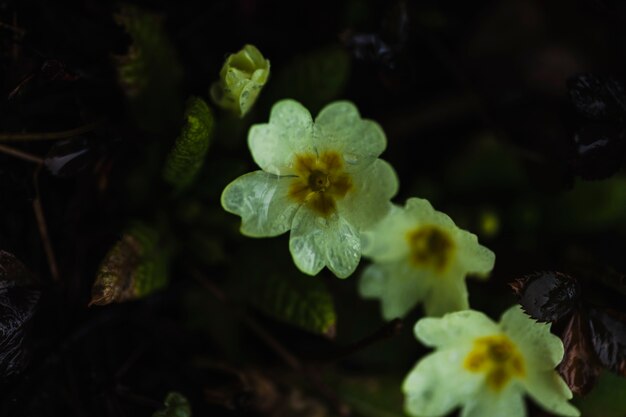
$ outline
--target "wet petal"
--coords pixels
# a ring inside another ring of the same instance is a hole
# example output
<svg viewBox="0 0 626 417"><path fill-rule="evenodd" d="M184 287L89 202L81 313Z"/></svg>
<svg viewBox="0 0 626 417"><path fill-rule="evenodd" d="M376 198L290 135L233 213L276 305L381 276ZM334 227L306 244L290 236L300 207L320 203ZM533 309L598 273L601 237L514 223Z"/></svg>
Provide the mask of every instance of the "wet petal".
<svg viewBox="0 0 626 417"><path fill-rule="evenodd" d="M524 382L527 391L532 398L543 408L548 412L564 416L578 417L580 413L575 407L569 404L567 400L572 398L572 393L559 375L553 370L539 372L533 372L529 374Z"/></svg>
<svg viewBox="0 0 626 417"><path fill-rule="evenodd" d="M227 186L224 190L221 197L221 203L225 210L238 215L242 217L241 233L253 237L267 237L280 235L290 229L294 215L299 207L288 198L288 190L292 179L287 177L280 177L260 171L256 171L241 176Z"/></svg>
<svg viewBox="0 0 626 417"><path fill-rule="evenodd" d="M464 349L450 349L430 354L424 357L409 374L403 384L403 390L405 394L405 408L409 414L422 417L442 416L447 414L460 404L468 400L479 388L482 380L475 375L462 371L462 364L465 354Z"/></svg>
<svg viewBox="0 0 626 417"><path fill-rule="evenodd" d="M397 192L399 183L395 172L391 166L384 160L376 159L371 165L362 171L353 175L352 179L354 186L344 198L338 201L339 210L341 215L347 218L353 225L359 229L366 229L371 227L384 218L391 208L390 198L394 196Z"/></svg>
<svg viewBox="0 0 626 417"><path fill-rule="evenodd" d="M326 256L325 249L325 232L323 228L326 225L324 219L311 212L306 206L302 206L297 212L293 220L292 229L290 235L289 246L294 262L299 269L303 272L310 275L317 275L325 265Z"/></svg>
<svg viewBox="0 0 626 417"><path fill-rule="evenodd" d="M325 228L325 237L324 241L326 252L326 262L329 269L339 278L345 278L351 275L357 267L361 257L361 246L360 237L356 229L341 216L333 216L329 219L328 224Z"/></svg>
<svg viewBox="0 0 626 417"><path fill-rule="evenodd" d="M423 344L433 347L450 347L464 343L470 345L475 338L501 333L499 326L488 317L484 313L472 310L466 310L447 314L440 318L424 318L418 321L414 329L416 336Z"/></svg>
<svg viewBox="0 0 626 417"><path fill-rule="evenodd" d="M520 348L529 364L535 369L544 370L552 370L562 359L564 350L561 340L557 337L550 333L550 324L544 323L539 323L523 312L520 306L517 305L507 310L502 316L501 321L501 328Z"/></svg>
<svg viewBox="0 0 626 417"><path fill-rule="evenodd" d="M295 155L299 153L310 153L315 151L312 140L313 123L310 113L299 103L293 100L283 100L276 103L272 108L269 124L252 125L248 137L248 144L255 162L265 171L271 173L279 175L289 175L294 173L292 166L295 160Z"/></svg>
<svg viewBox="0 0 626 417"><path fill-rule="evenodd" d="M425 297L430 289L430 283L427 277L423 276L424 272L412 269L405 261L369 265L364 271L359 282L359 292L363 298L379 298L381 302L382 314L385 319L389 320L406 315L420 301Z"/></svg>
<svg viewBox="0 0 626 417"><path fill-rule="evenodd" d="M381 127L374 121L361 119L359 112L353 103L346 101L339 101L330 104L323 108L315 120L315 133L316 147L321 150L331 150L340 151L349 165L357 166L370 163L382 153L386 147L386 137Z"/></svg>
<svg viewBox="0 0 626 417"><path fill-rule="evenodd" d="M522 391L516 383L510 383L503 391L496 393L491 392L489 389L485 388L472 397L466 404L461 413L461 417L526 417L526 411Z"/></svg>

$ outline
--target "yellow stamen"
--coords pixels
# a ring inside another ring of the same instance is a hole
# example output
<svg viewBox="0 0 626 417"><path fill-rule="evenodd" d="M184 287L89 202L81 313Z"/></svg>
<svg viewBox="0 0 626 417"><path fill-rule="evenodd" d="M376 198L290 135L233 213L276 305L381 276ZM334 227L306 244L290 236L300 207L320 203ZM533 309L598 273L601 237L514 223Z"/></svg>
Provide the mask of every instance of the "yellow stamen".
<svg viewBox="0 0 626 417"><path fill-rule="evenodd" d="M448 233L437 227L429 225L424 225L410 231L405 235L409 245L410 261L414 266L420 268L427 267L431 267L440 272L444 271L450 263L449 261L452 257L452 253L454 249L454 244Z"/></svg>
<svg viewBox="0 0 626 417"><path fill-rule="evenodd" d="M472 350L466 357L463 364L464 368L471 372L478 373L484 373L487 386L497 392L503 389L514 376L520 378L525 376L525 369L523 357L509 338L504 335L495 335L476 339Z"/></svg>

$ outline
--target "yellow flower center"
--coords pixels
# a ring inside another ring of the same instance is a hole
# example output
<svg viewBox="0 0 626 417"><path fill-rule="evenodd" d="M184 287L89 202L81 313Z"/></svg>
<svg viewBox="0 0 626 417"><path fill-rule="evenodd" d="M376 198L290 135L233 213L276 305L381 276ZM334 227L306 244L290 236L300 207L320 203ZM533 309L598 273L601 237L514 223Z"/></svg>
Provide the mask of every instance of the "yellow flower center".
<svg viewBox="0 0 626 417"><path fill-rule="evenodd" d="M440 272L446 269L449 264L455 246L450 236L443 230L434 226L426 225L428 226L421 226L408 232L406 236L409 246L409 258L411 263L418 268L431 267Z"/></svg>
<svg viewBox="0 0 626 417"><path fill-rule="evenodd" d="M344 197L353 187L351 178L344 170L343 160L340 154L327 150L319 155L311 154L298 154L295 158L294 169L297 175L289 188L289 197L301 204L305 204L319 215L327 217L336 211L336 201Z"/></svg>
<svg viewBox="0 0 626 417"><path fill-rule="evenodd" d="M497 392L505 387L512 377L524 377L525 373L524 361L523 357L509 338L504 335L496 335L478 338L474 342L473 348L464 361L464 368L471 372L487 374L485 380L488 387Z"/></svg>

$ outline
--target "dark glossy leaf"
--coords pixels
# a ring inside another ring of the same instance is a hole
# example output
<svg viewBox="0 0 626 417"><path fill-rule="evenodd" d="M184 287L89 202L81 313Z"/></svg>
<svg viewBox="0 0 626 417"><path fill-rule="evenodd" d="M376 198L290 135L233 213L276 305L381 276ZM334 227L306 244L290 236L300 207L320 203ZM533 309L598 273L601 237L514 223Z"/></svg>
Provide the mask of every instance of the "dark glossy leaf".
<svg viewBox="0 0 626 417"><path fill-rule="evenodd" d="M604 80L592 74L581 74L568 80L568 86L570 98L578 113L591 120L602 121L612 121L623 117L626 110L626 97L623 85L619 82L611 78Z"/></svg>
<svg viewBox="0 0 626 417"><path fill-rule="evenodd" d="M570 276L559 272L549 271L543 271L524 277L510 284L519 298L519 301L525 311L532 317L539 321L546 322L555 322L561 319L570 313L576 308L580 293L580 289L576 280Z"/></svg>
<svg viewBox="0 0 626 417"><path fill-rule="evenodd" d="M579 395L583 395L589 392L593 388L600 373L601 367L590 338L589 330L588 319L579 312L575 312L570 318L561 336L564 347L564 357L559 365L558 370L572 391Z"/></svg>
<svg viewBox="0 0 626 417"><path fill-rule="evenodd" d="M591 340L598 358L603 366L618 374L626 375L626 314L614 310L608 309L600 310L591 308L589 312L589 320Z"/></svg>
<svg viewBox="0 0 626 417"><path fill-rule="evenodd" d="M580 176L584 179L592 180L597 179L604 179L616 173L622 165L626 151L626 141L624 130L616 125L607 123L596 123L585 125L578 130L574 137L574 157L571 163L574 173Z"/></svg>
<svg viewBox="0 0 626 417"><path fill-rule="evenodd" d="M177 392L168 393L164 402L165 408L164 410L160 410L154 413L152 417L191 417L192 413L191 411L191 407L188 400L181 394Z"/></svg>
<svg viewBox="0 0 626 417"><path fill-rule="evenodd" d="M0 376L5 377L20 372L25 366L28 358L25 340L28 334L29 326L35 312L41 293L35 286L35 280L22 263L11 254L0 250Z"/></svg>

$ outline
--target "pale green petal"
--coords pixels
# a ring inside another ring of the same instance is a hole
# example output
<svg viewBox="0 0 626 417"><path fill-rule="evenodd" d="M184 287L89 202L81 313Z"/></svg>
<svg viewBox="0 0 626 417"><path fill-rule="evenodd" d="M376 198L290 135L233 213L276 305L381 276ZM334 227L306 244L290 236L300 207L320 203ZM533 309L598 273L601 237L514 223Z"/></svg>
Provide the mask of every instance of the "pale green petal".
<svg viewBox="0 0 626 417"><path fill-rule="evenodd" d="M325 228L325 220L311 212L307 207L303 206L297 212L294 217L290 235L289 246L294 262L299 269L303 272L310 275L317 275L325 265L326 255L325 251L326 247L324 226Z"/></svg>
<svg viewBox="0 0 626 417"><path fill-rule="evenodd" d="M543 408L548 412L564 416L575 417L579 416L580 412L573 406L566 401L572 398L572 393L557 372L553 370L540 372L533 372L529 374L524 382L526 389L531 397Z"/></svg>
<svg viewBox="0 0 626 417"><path fill-rule="evenodd" d="M523 312L519 305L515 305L506 311L502 316L500 323L502 329L520 349L526 360L533 369L542 370L551 370L560 362L563 356L564 349L561 340L556 336L550 333L550 325L545 323L538 323Z"/></svg>
<svg viewBox="0 0 626 417"><path fill-rule="evenodd" d="M455 239L459 247L457 256L459 262L465 269L468 273L475 274L482 277L487 277L493 268L495 261L495 255L492 251L478 243L477 236L464 230L457 229Z"/></svg>
<svg viewBox="0 0 626 417"><path fill-rule="evenodd" d="M361 257L361 246L360 237L356 229L341 216L333 216L329 219L325 229L325 243L326 262L329 269L339 278L345 278L351 275L358 265Z"/></svg>
<svg viewBox="0 0 626 417"><path fill-rule="evenodd" d="M407 216L405 211L400 207L393 205L388 213L372 230L364 232L362 237L363 241L363 254L374 259L377 262L389 262L404 259L408 256L409 248L406 238L406 234L414 227L413 221Z"/></svg>
<svg viewBox="0 0 626 417"><path fill-rule="evenodd" d="M280 177L260 171L256 171L244 175L231 182L224 190L221 197L221 203L225 210L238 215L242 217L241 232L245 235L256 237L267 237L280 235L290 229L294 215L299 206L288 198L288 191L292 178Z"/></svg>
<svg viewBox="0 0 626 417"><path fill-rule="evenodd" d="M344 198L338 201L338 208L340 213L352 224L359 230L365 230L371 228L378 222L384 218L391 208L390 198L396 194L398 190L398 181L397 176L390 164L385 161L377 158L370 166L358 173L356 173L352 176L354 187Z"/></svg>
<svg viewBox="0 0 626 417"><path fill-rule="evenodd" d="M463 371L462 365L466 352L462 349L449 349L430 354L424 357L409 374L403 384L403 390L405 394L405 408L408 413L414 416L425 417L443 416L472 397L479 388L483 380L475 374Z"/></svg>
<svg viewBox="0 0 626 417"><path fill-rule="evenodd" d="M376 122L369 120L363 120L354 104L347 101L339 101L330 104L323 108L315 120L315 134L316 146L320 151L329 150L339 151L343 154L347 164L356 167L363 164L368 164L380 155L386 147L386 138L383 130Z"/></svg>
<svg viewBox="0 0 626 417"><path fill-rule="evenodd" d="M248 137L248 144L255 162L265 171L279 175L289 175L294 173L292 167L294 163L296 154L315 152L312 139L313 124L310 112L299 103L293 100L283 100L276 103L272 108L269 124L253 125L250 130Z"/></svg>
<svg viewBox="0 0 626 417"><path fill-rule="evenodd" d="M423 224L426 225L433 225L440 226L442 229L450 232L457 229L457 227L449 216L442 212L436 211L432 206L428 200L413 197L408 199L406 203L405 208L407 215L415 222L415 226Z"/></svg>
<svg viewBox="0 0 626 417"><path fill-rule="evenodd" d="M419 271L412 268L404 261L368 265L364 271L359 282L359 292L363 298L380 298L383 317L387 320L405 316L419 302L424 299L430 289L430 282L425 275L428 271Z"/></svg>
<svg viewBox="0 0 626 417"><path fill-rule="evenodd" d="M462 410L461 417L526 417L526 409L521 388L515 383L510 383L500 392L493 392L485 387L468 401Z"/></svg>
<svg viewBox="0 0 626 417"><path fill-rule="evenodd" d="M465 344L471 346L475 338L492 335L501 333L499 326L483 313L478 311L470 310L466 310L447 314L440 318L424 318L419 320L415 327L415 335L423 344L433 347L452 347Z"/></svg>
<svg viewBox="0 0 626 417"><path fill-rule="evenodd" d="M327 219L317 215L304 205L297 212L293 219L292 229L290 237L290 250L295 264L303 272L314 276L326 265L338 278L345 278L353 273L358 265L361 255L361 248L360 237L356 229L340 216L334 215Z"/></svg>
<svg viewBox="0 0 626 417"><path fill-rule="evenodd" d="M431 279L433 283L429 296L425 299L424 305L425 311L427 316L441 316L447 313L469 309L467 286L466 286L463 274L459 272L457 268L452 268L452 271L444 276L433 276Z"/></svg>

